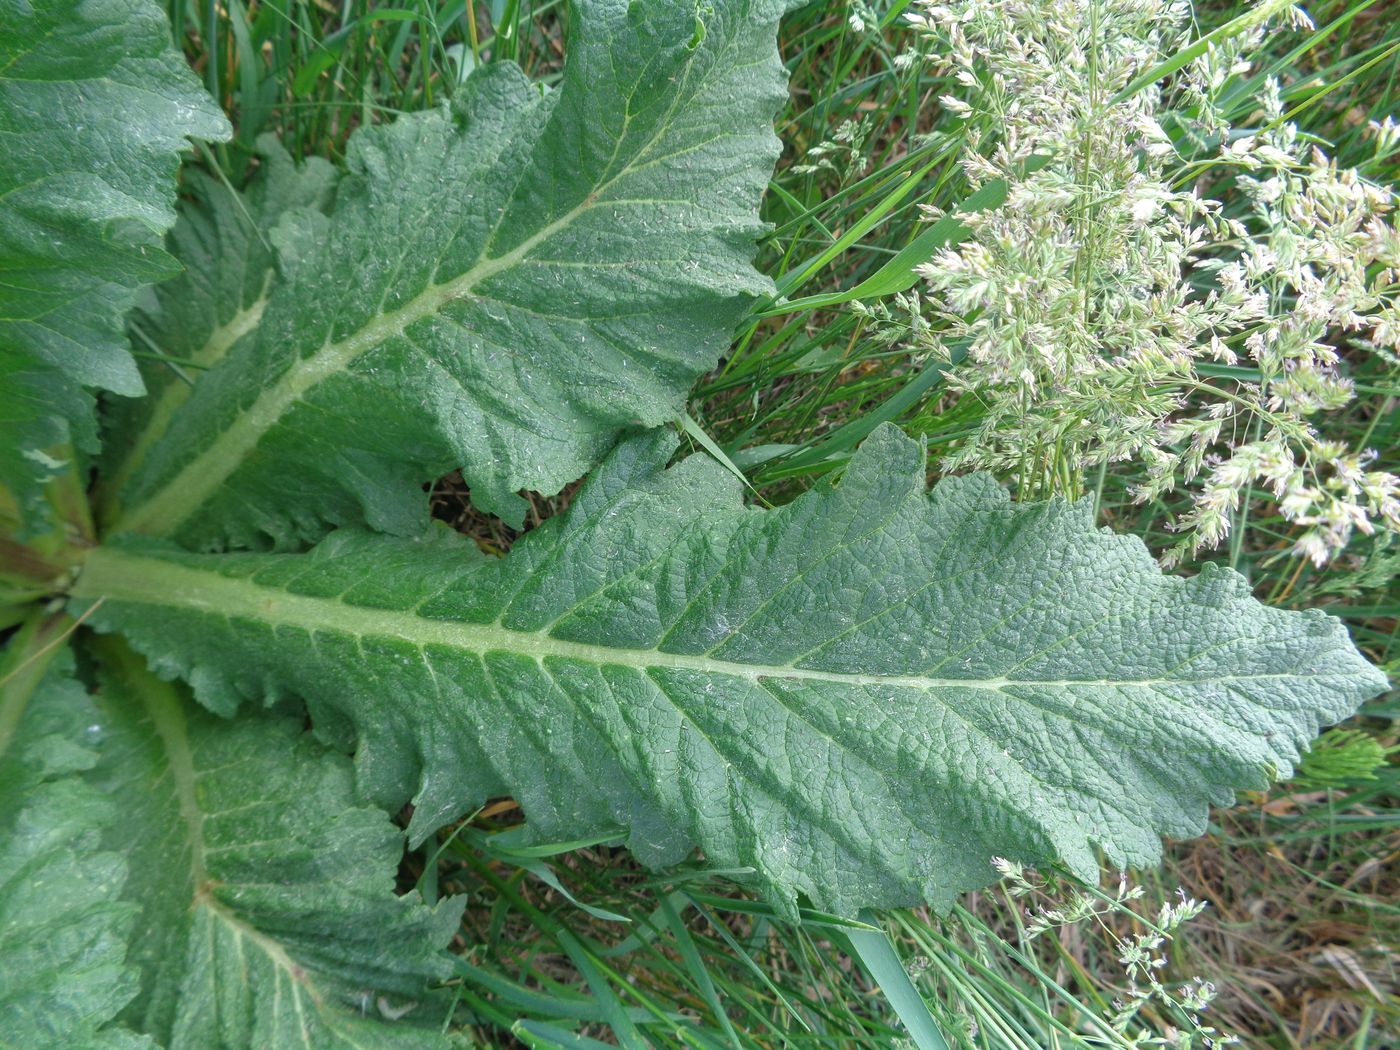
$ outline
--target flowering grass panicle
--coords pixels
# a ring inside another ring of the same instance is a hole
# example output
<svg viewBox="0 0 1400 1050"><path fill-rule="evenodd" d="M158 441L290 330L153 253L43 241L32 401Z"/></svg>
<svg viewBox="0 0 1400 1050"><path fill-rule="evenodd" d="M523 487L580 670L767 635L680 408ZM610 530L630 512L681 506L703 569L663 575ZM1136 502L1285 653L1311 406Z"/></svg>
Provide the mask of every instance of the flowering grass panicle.
<svg viewBox="0 0 1400 1050"><path fill-rule="evenodd" d="M1176 899L1163 902L1155 917L1138 913L1132 904L1146 896L1143 886L1131 883L1126 873L1120 873L1117 889L1111 894L1052 874L1045 875L1003 858L992 858L1009 899L1019 907L1021 925L1027 939L1059 934L1067 928L1088 924L1097 925L1112 944L1123 975L1120 990L1105 1018L1127 1046L1213 1049L1239 1043L1238 1038L1204 1022L1204 1015L1217 995L1213 984L1197 976L1180 982L1163 976L1168 967L1167 947L1185 925L1200 915L1208 905L1177 890ZM1141 932L1119 932L1124 920Z"/></svg>
<svg viewBox="0 0 1400 1050"><path fill-rule="evenodd" d="M961 342L967 355L950 382L984 407L975 432L946 458L943 469L988 468L1012 479L1023 497L1082 494L1086 469L1132 458L1147 468L1134 493L1141 502L1187 486L1194 505L1174 523L1182 538L1162 559L1169 564L1224 540L1252 488L1266 489L1296 528L1294 550L1321 565L1346 546L1354 532L1400 527L1400 479L1372 467L1373 452L1321 439L1310 419L1352 400L1343 353L1392 353L1400 340L1396 274L1400 253L1392 192L1337 164L1285 120L1277 82L1264 80L1247 128L1232 128L1218 100L1246 71L1272 16L1305 17L1276 2L1257 7L1237 32L1167 78L1143 85L1146 74L1190 40L1190 6L1167 0L926 0L908 17L962 91L941 104L964 121L964 171L974 186L1004 179L1009 191L1003 207L965 216L969 236L920 268L929 318L915 340L938 354ZM1214 187L1234 187L1229 210L1206 194ZM1377 149L1391 149L1394 127L1375 126Z"/></svg>

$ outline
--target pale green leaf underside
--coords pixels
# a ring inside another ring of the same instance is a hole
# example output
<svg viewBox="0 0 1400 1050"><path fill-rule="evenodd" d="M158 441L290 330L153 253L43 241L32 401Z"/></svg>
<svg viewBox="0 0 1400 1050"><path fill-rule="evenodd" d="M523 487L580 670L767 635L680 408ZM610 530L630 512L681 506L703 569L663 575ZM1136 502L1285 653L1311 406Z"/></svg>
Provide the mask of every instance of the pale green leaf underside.
<svg viewBox="0 0 1400 1050"><path fill-rule="evenodd" d="M751 266L759 203L779 147L770 125L785 85L775 37L783 0L574 0L563 84L544 94L509 63L481 67L464 84L452 109L414 115L355 133L332 215L290 214L277 231L279 248L298 257L298 269L273 289L255 333L233 348L224 366L204 376L123 497L127 512L117 525L197 547L291 545L322 536L328 522L414 535L427 522L422 483L459 467L478 506L519 521L521 488L552 493L593 466L625 428L673 420L694 378L713 366L750 301L771 287Z"/></svg>
<svg viewBox="0 0 1400 1050"><path fill-rule="evenodd" d="M118 807L77 775L95 763L92 704L72 675L73 657L68 649L41 650L54 639L36 638L40 645L28 646L22 629L0 658L0 795L0 1048L19 1050L142 1047L148 1041L109 1024L136 992L136 974L125 961L127 939L136 917L135 908L119 899L128 874L124 857L102 847L102 834L121 818Z"/></svg>
<svg viewBox="0 0 1400 1050"><path fill-rule="evenodd" d="M744 509L735 479L708 458L694 457L663 471L673 440L654 433L625 443L598 469L566 513L527 535L502 562L461 561L457 545L338 533L307 555L198 556L151 547L94 551L76 593L106 601L92 616L104 629L120 629L164 671L189 677L203 702L228 713L244 698L301 694L324 733L357 735L360 788L386 806L413 797L419 837L492 794L515 794L539 835L574 839L618 827L647 862L675 862L694 844L717 866L752 866L759 884L782 902L801 891L819 906L840 910L948 899L993 878L992 857L1065 862L1084 875L1095 871L1095 843L1118 862L1149 863L1159 856L1159 835L1190 836L1202 830L1207 807L1288 767L1322 722L1335 722L1385 685L1332 617L1267 609L1237 574L1209 567L1193 580L1162 576L1139 540L1093 528L1087 506L1013 504L987 476L948 479L926 493L922 448L886 426L857 453L839 486L823 485L778 511Z"/></svg>
<svg viewBox="0 0 1400 1050"><path fill-rule="evenodd" d="M123 332L123 318L140 288L179 270L160 246L162 233L174 222L175 176L188 135L211 140L228 137L228 124L173 47L162 8L151 0L3 0L0 4L0 388L0 480L26 505L33 505L39 484L61 466L50 458L55 446L71 441L84 451L96 448L90 387L134 396L143 389Z"/></svg>
<svg viewBox="0 0 1400 1050"><path fill-rule="evenodd" d="M462 904L445 899L434 909L393 892L404 839L384 813L354 802L350 763L313 741L297 720L249 713L230 723L196 707L145 670L139 658L113 639L98 649L106 669L99 703L105 742L92 779L123 812L109 845L124 852L131 870L124 897L139 910L127 959L140 971L140 990L123 1015L131 1027L151 1034L168 1050L215 1047L427 1047L443 1045L427 988L448 971L442 951L455 930ZM403 1020L385 1020L380 1003L390 1013L405 1012Z"/></svg>

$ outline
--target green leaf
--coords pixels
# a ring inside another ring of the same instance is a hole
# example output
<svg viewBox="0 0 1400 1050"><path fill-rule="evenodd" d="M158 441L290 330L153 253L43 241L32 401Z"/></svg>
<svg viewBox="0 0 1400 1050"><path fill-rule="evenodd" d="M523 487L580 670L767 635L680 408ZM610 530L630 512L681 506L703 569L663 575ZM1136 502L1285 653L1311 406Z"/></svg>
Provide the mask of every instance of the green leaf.
<svg viewBox="0 0 1400 1050"><path fill-rule="evenodd" d="M18 631L0 655L0 1018L0 1047L18 1050L67 1050L72 1047L137 1047L149 1044L124 1029L103 1029L136 993L136 974L123 960L136 909L119 899L128 871L121 854L101 848L101 834L121 817L117 806L75 775L95 764L94 710L82 687L72 679L73 655L61 642L67 624L65 618L44 624L32 621Z"/></svg>
<svg viewBox="0 0 1400 1050"><path fill-rule="evenodd" d="M426 1047L444 1045L426 986L452 972L442 951L456 929L463 902L446 899L433 908L393 892L404 839L384 813L354 803L349 761L317 744L294 718L247 715L230 724L183 700L171 685L156 679L126 647L112 639L100 648L106 669L99 701L106 738L93 777L124 816L110 834L111 846L126 853L131 871L124 897L139 909L129 958L141 971L140 991L124 1014L131 1025L153 1035L168 1049L219 1047Z"/></svg>
<svg viewBox="0 0 1400 1050"><path fill-rule="evenodd" d="M366 523L379 530L415 535L427 519L422 483L459 467L477 505L519 524L523 507L517 489L552 493L592 468L626 427L659 425L678 417L693 379L713 366L750 302L771 287L751 266L759 202L779 149L770 124L785 87L775 39L782 0L659 1L575 0L563 86L544 94L508 62L478 68L463 85L453 109L413 115L355 133L333 215L289 217L278 236L301 257L296 273L274 288L257 331L201 381L131 485L120 526L197 546L292 544L323 535L326 523Z"/></svg>
<svg viewBox="0 0 1400 1050"><path fill-rule="evenodd" d="M14 493L23 508L34 509L42 482L64 466L54 457L67 442L86 452L97 448L90 387L133 396L142 392L141 381L127 347L122 320L141 287L179 271L160 245L161 237L174 221L175 175L188 136L214 140L229 137L230 126L172 46L162 8L151 0L50 0L37 4L5 0L0 3L0 307L0 384L6 392L0 414L0 482Z"/></svg>
<svg viewBox="0 0 1400 1050"><path fill-rule="evenodd" d="M179 218L166 240L166 250L184 269L180 275L156 286L146 302L140 304L131 321L138 347L165 360L148 360L140 366L148 397L116 400L104 413L107 460L103 465L105 498L104 519L115 517L115 494L125 485L188 396L195 377L221 362L237 340L256 328L267 305L278 259L274 247L274 227L286 213L302 208L324 213L331 200L337 172L327 161L314 157L297 166L273 136L264 136L257 141L263 162L246 191L241 194L223 181L197 169L187 173ZM295 249L282 262L289 269L297 264Z"/></svg>
<svg viewBox="0 0 1400 1050"><path fill-rule="evenodd" d="M1014 504L988 476L947 479L926 493L923 448L885 425L856 453L840 485L824 483L778 511L744 509L737 480L707 456L663 469L676 440L661 431L623 443L562 514L530 533L500 562L460 564L453 545L340 532L308 554L203 556L146 546L93 551L74 593L103 601L92 621L123 632L165 672L187 676L205 704L228 713L244 699L298 693L326 733L357 732L360 788L383 806L415 801L411 835L418 839L490 795L513 793L541 838L576 838L616 827L646 863L674 863L696 844L713 866L753 868L755 880L785 907L801 892L818 907L852 915L859 907L950 902L959 891L991 882L997 855L1037 864L1059 859L1085 878L1097 873L1096 845L1119 865L1156 862L1161 834L1186 837L1202 831L1208 806L1289 769L1320 723L1340 720L1386 684L1333 617L1265 608L1236 573L1210 566L1194 579L1163 576L1140 541L1094 528L1089 503Z"/></svg>

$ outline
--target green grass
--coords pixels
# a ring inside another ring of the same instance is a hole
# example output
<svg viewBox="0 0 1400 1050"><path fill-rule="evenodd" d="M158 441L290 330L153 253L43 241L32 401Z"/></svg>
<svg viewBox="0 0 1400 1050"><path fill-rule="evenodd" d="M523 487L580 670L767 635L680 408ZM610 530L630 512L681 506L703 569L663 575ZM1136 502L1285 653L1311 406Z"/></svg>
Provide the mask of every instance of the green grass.
<svg viewBox="0 0 1400 1050"><path fill-rule="evenodd" d="M1206 839L1171 846L1163 869L1129 874L1145 897L1035 938L1026 933L1027 903L993 887L944 918L916 910L869 917L874 927L813 914L788 923L713 871L645 872L608 843L569 844L523 853L509 844L521 812L503 800L405 862L402 882L429 895L464 892L471 899L458 942L460 1022L484 1046L883 1047L903 1045L1014 1048L1124 1045L1100 1020L1125 988L1115 937L1143 932L1179 887L1211 904L1171 945L1168 978L1205 977L1221 991L1207 1019L1253 1046L1384 1048L1400 1033L1396 945L1400 943L1400 769L1393 758L1370 779L1347 779L1344 760L1219 813ZM899 66L901 2L883 0L881 29L853 30L842 3L814 3L786 19L782 47L792 74L791 101L777 123L786 148L766 202L761 262L786 300L760 304L724 363L695 388L692 423L770 503L780 503L839 466L878 422L892 420L928 441L932 463L977 424L979 405L948 393L936 363L871 340L872 320L848 308L851 289L899 291L939 235L918 222L920 204L953 210L970 196L957 164L961 138L935 101L949 89L931 65ZM171 20L191 62L236 122L236 140L202 156L235 184L247 178L258 134L276 131L293 153L339 158L354 126L443 102L468 62L511 57L548 82L561 66L562 0L406 0L394 7L357 1L174 3ZM1277 35L1267 73L1282 78L1291 119L1373 180L1400 181L1400 153L1372 161L1365 123L1400 110L1400 26L1385 2L1336 0L1312 6L1317 32ZM1346 618L1359 645L1383 667L1400 665L1400 541L1364 539L1326 571L1289 557L1290 528L1263 497L1247 501L1232 544L1216 555L1247 575L1261 598L1288 608L1321 606ZM1374 354L1351 361L1359 398L1324 423L1332 439L1382 450L1392 471L1400 464L1400 367ZM1165 548L1175 504L1130 502L1131 465L1091 478L1102 522ZM864 121L864 163L856 170L796 170L847 121ZM451 477L436 488L437 515L501 548L512 533L473 512ZM1382 698L1351 723L1380 751L1396 745L1400 702ZM1202 33L1226 23L1241 9L1219 1L1199 10ZM1164 1008L1145 1018L1164 1033L1183 1019ZM569 493L535 503L534 521L556 510ZM1228 198L1224 177L1204 167L1199 179ZM1252 118L1242 84L1239 124Z"/></svg>

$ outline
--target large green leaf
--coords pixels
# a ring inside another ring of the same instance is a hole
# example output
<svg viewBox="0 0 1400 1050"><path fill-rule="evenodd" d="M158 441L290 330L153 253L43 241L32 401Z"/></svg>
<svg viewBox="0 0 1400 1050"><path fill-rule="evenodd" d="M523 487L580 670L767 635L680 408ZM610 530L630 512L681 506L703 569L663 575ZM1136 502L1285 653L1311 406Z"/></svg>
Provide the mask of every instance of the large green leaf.
<svg viewBox="0 0 1400 1050"><path fill-rule="evenodd" d="M88 452L97 446L89 387L135 396L143 388L124 335L123 318L141 287L179 271L161 247L161 237L174 221L175 174L188 136L214 140L229 136L229 125L172 45L161 6L151 0L0 0L0 388L0 479L25 507L33 507L41 482L63 465L52 458L66 442Z"/></svg>
<svg viewBox="0 0 1400 1050"><path fill-rule="evenodd" d="M277 262L273 230L285 213L297 209L326 210L333 192L337 169L318 157L297 166L274 137L260 137L261 166L245 192L239 193L223 181L196 169L187 173L178 220L166 240L166 250L185 268L179 276L156 286L131 319L137 342L166 360L149 360L141 366L147 397L117 400L105 411L104 518L113 518L115 497L168 427L177 408L187 399L194 377L222 361L232 345L258 325L269 298ZM296 258L293 252L284 265L295 266Z"/></svg>
<svg viewBox="0 0 1400 1050"><path fill-rule="evenodd" d="M106 670L99 703L105 740L92 779L123 812L110 834L110 846L126 854L131 872L123 898L140 909L128 959L140 969L140 990L123 1015L132 1027L151 1034L169 1050L215 1047L425 1047L443 1045L426 988L451 970L442 951L456 928L462 903L444 900L433 909L393 891L404 838L384 813L354 803L349 761L312 741L297 719L252 714L228 723L183 700L171 685L156 679L127 647L108 639L100 650Z"/></svg>
<svg viewBox="0 0 1400 1050"><path fill-rule="evenodd" d="M68 1050L73 1047L140 1047L148 1041L108 1024L137 992L136 974L125 962L127 940L137 909L119 899L128 873L120 852L102 849L102 833L120 819L119 807L76 775L96 763L95 711L83 688L72 678L73 654L61 644L68 625L59 619L27 623L12 637L0 660L0 1047L17 1050Z"/></svg>
<svg viewBox="0 0 1400 1050"><path fill-rule="evenodd" d="M353 136L333 215L288 217L278 239L301 260L295 274L274 288L255 336L233 348L225 366L205 376L132 483L120 526L197 546L291 544L323 534L326 523L367 523L381 530L414 534L427 522L423 482L460 467L477 505L519 522L522 488L550 493L586 472L627 428L675 419L693 379L714 365L747 305L770 285L751 267L758 203L779 148L770 124L785 82L774 39L783 0L574 0L563 85L543 94L513 65L497 63L472 73L453 109L409 116Z"/></svg>
<svg viewBox="0 0 1400 1050"><path fill-rule="evenodd" d="M649 863L676 861L694 843L717 865L753 867L758 881L782 902L800 890L825 909L947 900L994 877L993 856L1036 862L1060 859L1085 876L1096 871L1095 844L1120 864L1156 861L1159 836L1200 833L1208 807L1289 768L1302 744L1385 686L1333 617L1265 608L1236 573L1209 567L1192 580L1163 576L1139 540L1094 528L1087 504L1013 504L987 476L948 479L926 494L923 449L887 425L862 446L839 485L824 484L778 511L744 509L736 480L708 458L693 457L663 471L673 440L654 434L621 445L562 515L529 534L500 562L461 561L456 546L342 532L305 555L192 555L152 546L94 551L76 587L78 596L105 599L93 621L123 632L165 672L187 676L205 703L227 713L244 698L300 693L326 732L356 731L361 789L388 806L413 796L418 837L493 793L514 793L541 836L580 839L616 827Z"/></svg>

